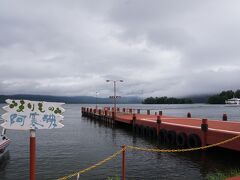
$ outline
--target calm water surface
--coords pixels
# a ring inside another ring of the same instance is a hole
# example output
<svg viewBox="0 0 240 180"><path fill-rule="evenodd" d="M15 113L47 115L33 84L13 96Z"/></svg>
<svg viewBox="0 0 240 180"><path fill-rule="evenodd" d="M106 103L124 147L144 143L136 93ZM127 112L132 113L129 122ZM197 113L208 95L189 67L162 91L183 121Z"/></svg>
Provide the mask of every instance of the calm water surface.
<svg viewBox="0 0 240 180"><path fill-rule="evenodd" d="M77 105L65 105L64 122L65 127L61 129L51 130L41 130L37 131L37 179L41 180L50 179L56 179L85 168L101 160L119 150L122 144L151 148L168 148L161 146L155 141L139 137L133 137L131 131L121 128L112 128L81 117L80 109L82 105ZM204 153L200 152L176 153L153 153L134 151L129 150L126 154L127 160L127 179L205 179L208 174L211 174L219 170L222 171L240 167L240 158L239 153L220 149L211 149ZM29 132L25 131L12 131L8 130L7 135L12 141L9 147L9 153L5 160L2 160L0 166L0 180L25 180L29 178ZM222 105L207 105L196 104L192 105L119 105L123 107L133 107L143 109L152 109L152 112L163 109L163 113L169 115L186 116L187 112L191 112L193 117L201 117L215 119L221 119L223 113L227 113L229 119L236 121L240 120L240 107L226 107ZM121 158L117 157L104 165L81 176L81 179L93 180L96 179L107 179L107 177L121 174ZM0 113L3 114L1 109Z"/></svg>

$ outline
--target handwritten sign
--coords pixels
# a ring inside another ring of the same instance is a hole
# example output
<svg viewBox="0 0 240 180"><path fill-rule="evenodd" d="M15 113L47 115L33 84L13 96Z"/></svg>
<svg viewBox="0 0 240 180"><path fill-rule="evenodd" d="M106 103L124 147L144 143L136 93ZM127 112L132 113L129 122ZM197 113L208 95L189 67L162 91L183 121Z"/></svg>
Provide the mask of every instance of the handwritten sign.
<svg viewBox="0 0 240 180"><path fill-rule="evenodd" d="M6 99L7 106L3 107L4 110L8 112L2 115L2 119L4 119L4 123L0 125L6 129L22 130L39 129L48 129L61 128L65 125L61 124L64 118L62 114L65 110L61 107L64 103L46 102L40 101L18 100L12 100L8 99L7 101Z"/></svg>

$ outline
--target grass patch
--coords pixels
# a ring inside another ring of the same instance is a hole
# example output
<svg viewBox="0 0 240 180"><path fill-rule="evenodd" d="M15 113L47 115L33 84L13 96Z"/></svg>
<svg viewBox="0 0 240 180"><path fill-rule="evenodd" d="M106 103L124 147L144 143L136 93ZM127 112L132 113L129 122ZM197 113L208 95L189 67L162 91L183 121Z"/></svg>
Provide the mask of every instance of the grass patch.
<svg viewBox="0 0 240 180"><path fill-rule="evenodd" d="M224 172L218 172L214 174L210 175L207 176L207 180L226 180L224 179L236 176L240 176L240 169L236 169L232 170Z"/></svg>
<svg viewBox="0 0 240 180"><path fill-rule="evenodd" d="M120 180L120 177L116 175L115 177L108 177L107 180Z"/></svg>

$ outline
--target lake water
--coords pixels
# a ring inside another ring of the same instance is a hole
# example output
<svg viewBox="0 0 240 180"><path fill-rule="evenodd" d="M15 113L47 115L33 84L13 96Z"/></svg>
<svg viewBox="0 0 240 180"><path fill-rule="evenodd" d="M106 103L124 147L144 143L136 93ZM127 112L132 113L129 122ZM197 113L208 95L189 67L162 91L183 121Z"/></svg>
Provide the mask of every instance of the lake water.
<svg viewBox="0 0 240 180"><path fill-rule="evenodd" d="M64 123L65 127L61 129L45 130L37 130L37 179L41 180L50 179L55 179L75 172L85 168L107 157L117 151L123 144L151 148L168 148L160 145L155 141L140 137L134 137L129 129L119 128L111 128L85 118L82 118L80 110L82 105L76 104L74 105L63 105L66 110L64 114ZM205 179L207 175L211 174L217 171L223 171L240 167L240 157L238 152L215 148L202 152L172 153L153 153L127 150L126 155L126 159L127 169L126 173L127 179ZM12 141L9 147L9 155L0 163L0 180L25 180L29 178L29 131L14 131L10 130L6 133ZM227 113L230 120L236 121L240 120L240 107L226 107L222 105L209 105L196 104L192 105L119 105L122 107L130 107L144 109L153 109L152 112L162 110L164 114L178 116L186 116L187 112L191 112L192 117L199 117L213 119L221 119L223 113ZM92 180L96 179L106 179L110 176L120 176L121 172L121 156L119 156L98 168L83 174L80 179ZM85 107L90 106L94 107L94 105L83 105ZM1 109L0 113L3 114Z"/></svg>

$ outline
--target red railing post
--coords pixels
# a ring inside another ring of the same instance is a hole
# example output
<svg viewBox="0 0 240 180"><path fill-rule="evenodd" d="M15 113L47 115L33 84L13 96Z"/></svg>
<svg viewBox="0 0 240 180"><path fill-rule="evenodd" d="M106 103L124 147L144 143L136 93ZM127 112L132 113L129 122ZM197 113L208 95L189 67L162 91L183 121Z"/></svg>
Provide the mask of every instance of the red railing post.
<svg viewBox="0 0 240 180"><path fill-rule="evenodd" d="M125 173L126 175L126 171L124 170L126 170L125 163L125 155L126 147L124 144L122 147L122 180L125 180L126 178Z"/></svg>
<svg viewBox="0 0 240 180"><path fill-rule="evenodd" d="M159 115L162 116L162 111L159 111Z"/></svg>
<svg viewBox="0 0 240 180"><path fill-rule="evenodd" d="M137 109L137 114L140 114L140 109Z"/></svg>
<svg viewBox="0 0 240 180"><path fill-rule="evenodd" d="M159 114L157 117L157 138L159 135L161 123L161 118Z"/></svg>
<svg viewBox="0 0 240 180"><path fill-rule="evenodd" d="M129 109L129 113L132 114L132 109Z"/></svg>
<svg viewBox="0 0 240 180"><path fill-rule="evenodd" d="M36 135L35 130L30 130L30 180L35 180L36 178Z"/></svg>
<svg viewBox="0 0 240 180"><path fill-rule="evenodd" d="M150 115L150 110L147 110L147 115Z"/></svg>
<svg viewBox="0 0 240 180"><path fill-rule="evenodd" d="M136 114L133 114L132 121L132 129L133 133L135 133L136 119Z"/></svg>
<svg viewBox="0 0 240 180"><path fill-rule="evenodd" d="M206 119L202 119L201 129L202 131L202 146L206 146L207 144L207 138L208 124L208 120Z"/></svg>
<svg viewBox="0 0 240 180"><path fill-rule="evenodd" d="M227 121L228 119L227 114L225 112L222 117L222 118L223 121Z"/></svg>

